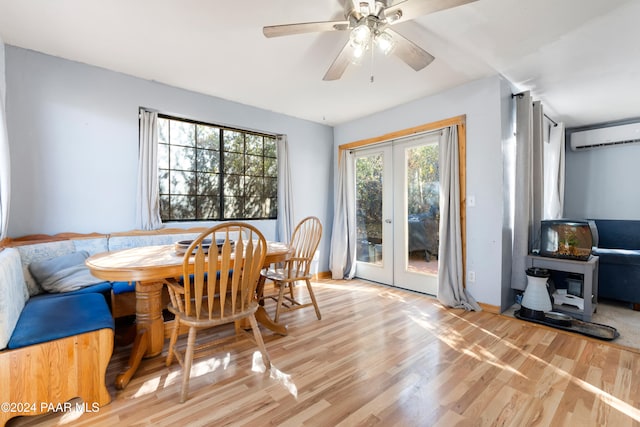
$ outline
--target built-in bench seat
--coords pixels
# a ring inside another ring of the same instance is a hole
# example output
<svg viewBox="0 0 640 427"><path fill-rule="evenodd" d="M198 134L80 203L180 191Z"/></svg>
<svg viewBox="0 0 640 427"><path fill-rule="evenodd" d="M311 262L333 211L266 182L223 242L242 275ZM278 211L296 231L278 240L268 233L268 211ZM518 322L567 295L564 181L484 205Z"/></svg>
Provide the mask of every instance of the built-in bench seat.
<svg viewBox="0 0 640 427"><path fill-rule="evenodd" d="M31 297L27 288L19 250L12 248L6 248L0 251L0 364L0 401L12 405L6 410L0 411L0 425L4 425L12 417L22 415L38 415L78 397L89 407L108 405L111 399L105 384L105 374L113 348L113 318L103 295L91 292L45 297Z"/></svg>
<svg viewBox="0 0 640 427"><path fill-rule="evenodd" d="M103 406L111 401L105 385L105 373L114 346L114 318L135 314L135 287L133 283L123 282L111 283L95 279L88 285L81 271L86 257L99 253L142 246L171 244L177 241L193 239L206 228L164 229L152 231L136 231L108 234L87 234L65 233L54 236L36 235L0 241L0 385L0 402L14 403L24 411L6 411L0 413L0 425L4 425L9 418L20 415L37 415L77 397L81 398L88 407ZM70 277L77 273L81 275L82 286L69 287L66 267ZM24 406L24 402L34 402L36 406ZM57 262L61 270L56 271Z"/></svg>

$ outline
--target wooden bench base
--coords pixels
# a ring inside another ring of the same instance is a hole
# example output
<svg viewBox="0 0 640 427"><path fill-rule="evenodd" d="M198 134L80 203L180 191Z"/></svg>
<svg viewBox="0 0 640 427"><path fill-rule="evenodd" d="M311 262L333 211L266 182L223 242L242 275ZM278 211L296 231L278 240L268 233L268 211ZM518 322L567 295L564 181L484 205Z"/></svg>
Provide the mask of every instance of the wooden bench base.
<svg viewBox="0 0 640 427"><path fill-rule="evenodd" d="M3 350L0 354L0 402L6 402L0 412L0 426L4 426L11 417L36 415L65 408L63 404L74 398L81 398L86 411L90 411L110 403L111 397L105 385L105 374L113 349L114 334L112 329L102 329L95 331L13 350Z"/></svg>

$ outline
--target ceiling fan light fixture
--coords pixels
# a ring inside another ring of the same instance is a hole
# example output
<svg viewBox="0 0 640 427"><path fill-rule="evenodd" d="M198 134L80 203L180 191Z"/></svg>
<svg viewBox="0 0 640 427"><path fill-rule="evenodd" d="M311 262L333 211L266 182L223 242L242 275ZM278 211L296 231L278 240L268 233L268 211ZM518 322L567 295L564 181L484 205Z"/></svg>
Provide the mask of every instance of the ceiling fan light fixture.
<svg viewBox="0 0 640 427"><path fill-rule="evenodd" d="M384 31L375 36L375 42L378 48L386 55L387 55L392 51L395 46L394 40L391 35Z"/></svg>
<svg viewBox="0 0 640 427"><path fill-rule="evenodd" d="M351 45L355 48L362 47L365 51L370 43L371 37L371 30L365 21L357 26L351 31L350 36L350 41Z"/></svg>

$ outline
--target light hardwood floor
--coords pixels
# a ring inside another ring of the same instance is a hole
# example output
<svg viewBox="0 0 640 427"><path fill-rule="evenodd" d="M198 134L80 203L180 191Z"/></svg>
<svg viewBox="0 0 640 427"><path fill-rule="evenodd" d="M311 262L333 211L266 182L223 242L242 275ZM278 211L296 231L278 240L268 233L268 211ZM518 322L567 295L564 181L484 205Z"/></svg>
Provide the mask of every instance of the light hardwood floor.
<svg viewBox="0 0 640 427"><path fill-rule="evenodd" d="M193 362L189 401L179 405L180 365L164 366L164 356L146 360L125 390L117 392L111 384L112 403L93 413L84 413L73 421L71 413L16 419L7 425L157 426L220 425L357 426L361 425L402 426L621 426L640 425L640 354L603 342L491 313L446 309L430 297L360 281L322 281L313 283L323 317L318 321L312 308L282 315L290 330L286 338L262 331L273 365L271 372L259 373L260 357L253 363L256 346L248 341L231 339L226 345ZM127 360L127 346L116 349L109 367L107 380L110 385ZM221 336L232 333L228 328L215 333Z"/></svg>

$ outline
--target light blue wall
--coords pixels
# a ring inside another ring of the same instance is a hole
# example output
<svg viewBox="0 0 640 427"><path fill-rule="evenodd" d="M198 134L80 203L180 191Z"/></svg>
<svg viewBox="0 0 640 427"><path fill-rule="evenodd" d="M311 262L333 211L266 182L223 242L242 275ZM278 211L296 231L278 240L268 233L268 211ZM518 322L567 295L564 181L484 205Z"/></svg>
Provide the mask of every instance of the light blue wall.
<svg viewBox="0 0 640 427"><path fill-rule="evenodd" d="M330 230L333 202L332 172L333 136L331 127L212 97L7 45L6 49L7 115L12 167L11 203L8 236L13 237L36 233L78 232L82 233L123 231L135 228L135 207L138 148L138 107L143 106L165 113L213 123L288 135L293 182L294 218L296 222L306 216L314 215L320 218L326 230ZM320 248L319 271L328 271L328 232L324 232ZM274 221L260 221L259 226L268 238L274 239Z"/></svg>
<svg viewBox="0 0 640 427"><path fill-rule="evenodd" d="M640 144L631 144L573 152L569 148L569 140L567 140L566 164L565 201L563 216L569 218L578 219L583 218L606 219L640 219L640 195L638 187L640 180Z"/></svg>
<svg viewBox="0 0 640 427"><path fill-rule="evenodd" d="M474 82L376 114L334 128L335 156L340 145L386 134L392 132L461 115L466 115L467 131L467 195L476 196L476 207L467 207L467 269L476 272L476 282L468 285L469 292L480 302L501 307L502 288L509 287L508 283L503 284L502 270L503 256L503 175L502 155L504 110L505 82L499 75Z"/></svg>

